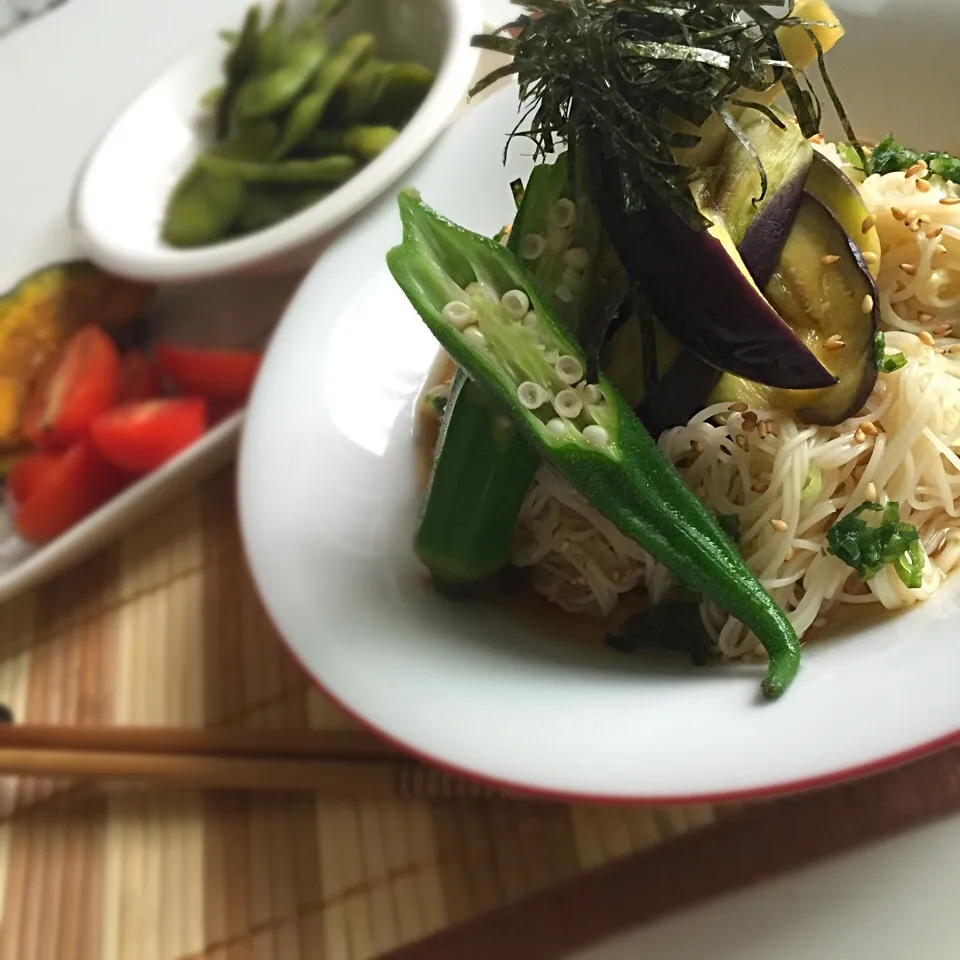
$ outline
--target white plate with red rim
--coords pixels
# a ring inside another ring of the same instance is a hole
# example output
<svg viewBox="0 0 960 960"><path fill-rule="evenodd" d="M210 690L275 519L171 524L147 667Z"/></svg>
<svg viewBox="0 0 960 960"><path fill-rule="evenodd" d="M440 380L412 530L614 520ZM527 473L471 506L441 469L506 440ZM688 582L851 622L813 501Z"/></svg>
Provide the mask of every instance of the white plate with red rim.
<svg viewBox="0 0 960 960"><path fill-rule="evenodd" d="M960 635L955 626L960 600L956 581L926 605L807 647L800 677L782 700L772 705L759 700L760 667L658 665L560 639L498 606L445 600L428 587L410 546L419 497L413 439L413 404L436 354L436 343L390 276L383 257L401 238L395 199L388 198L373 208L322 257L299 291L271 344L248 414L240 462L240 504L245 543L258 588L288 647L324 690L358 719L410 751L440 765L517 789L555 797L630 802L703 801L762 795L821 784L895 763L960 738ZM431 205L456 222L489 236L513 217L509 180L529 170L528 150L515 143L502 167L501 146L517 119L516 87L509 88L467 115L407 177ZM950 148L956 129L943 130L935 107L912 95L894 105L879 97L886 64L871 54L889 40L941 43L945 27L908 21L906 3L884 5L884 18L855 25L831 58L832 72L852 116L920 143ZM960 28L960 11L942 6L942 16ZM943 58L943 71L956 70L956 59Z"/></svg>

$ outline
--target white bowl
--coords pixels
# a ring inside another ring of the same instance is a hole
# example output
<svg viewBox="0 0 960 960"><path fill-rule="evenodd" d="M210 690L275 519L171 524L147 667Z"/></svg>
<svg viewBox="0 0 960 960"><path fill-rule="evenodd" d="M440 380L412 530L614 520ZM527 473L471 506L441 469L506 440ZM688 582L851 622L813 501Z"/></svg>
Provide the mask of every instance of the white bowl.
<svg viewBox="0 0 960 960"><path fill-rule="evenodd" d="M800 676L784 698L773 705L759 701L760 667L657 665L557 637L554 625L522 618L502 606L445 600L426 585L410 544L420 493L415 476L412 404L436 355L436 343L390 276L383 256L402 236L395 198L386 196L326 252L301 288L273 340L251 402L240 457L240 509L246 548L259 591L292 652L329 695L379 733L440 765L524 790L564 798L654 802L732 799L807 787L876 769L960 738L960 631L956 630L960 582L956 579L928 604L807 647ZM500 149L518 116L515 85L476 109L443 138L407 178L429 203L456 222L489 236L514 215L508 182L530 171L529 150L516 141L503 168ZM878 37L921 44L960 30L960 8L944 5L939 26L913 18L912 36L905 31L915 0L883 5L904 14L854 27L830 59L838 85L863 136L882 136L889 125L918 144L949 143L955 129L941 129L937 103L912 90L893 102L882 89L889 62L873 58ZM943 61L943 76L956 69L956 59ZM836 4L842 15L854 0Z"/></svg>
<svg viewBox="0 0 960 960"><path fill-rule="evenodd" d="M307 267L334 231L396 181L435 139L465 96L478 56L470 46L470 37L484 29L479 0L354 0L342 15L329 22L329 35L333 42L362 29L377 36L379 54L388 59L416 61L435 71L437 79L424 102L389 149L319 203L275 226L252 235L198 249L180 250L165 244L159 235L169 193L207 140L198 98L221 80L224 45L213 33L163 73L116 121L81 172L72 202L72 217L81 244L94 262L121 276L156 282L186 281L254 269L267 274ZM249 5L249 0L237 0L235 17L223 25L235 28Z"/></svg>

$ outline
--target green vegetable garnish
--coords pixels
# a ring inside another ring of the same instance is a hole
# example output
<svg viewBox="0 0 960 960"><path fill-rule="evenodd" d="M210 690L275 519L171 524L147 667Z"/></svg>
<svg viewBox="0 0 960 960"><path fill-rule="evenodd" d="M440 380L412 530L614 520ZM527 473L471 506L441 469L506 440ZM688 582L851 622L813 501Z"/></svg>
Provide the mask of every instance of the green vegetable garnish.
<svg viewBox="0 0 960 960"><path fill-rule="evenodd" d="M845 163L859 170L864 170L864 163L862 158L853 147L844 143L838 143L838 151Z"/></svg>
<svg viewBox="0 0 960 960"><path fill-rule="evenodd" d="M870 581L885 565L892 564L899 578L908 588L915 589L921 586L926 556L916 527L900 521L900 504L892 501L884 505L867 501L837 522L828 533L828 551L856 571L863 581ZM863 520L865 514L872 515Z"/></svg>
<svg viewBox="0 0 960 960"><path fill-rule="evenodd" d="M888 173L908 170L922 160L927 164L927 171L924 176L938 175L951 182L960 183L960 159L945 153L933 151L922 154L895 140L891 132L875 147L869 158L867 169L869 173L883 175Z"/></svg>
<svg viewBox="0 0 960 960"><path fill-rule="evenodd" d="M888 356L886 353L885 337L883 332L879 331L875 335L874 342L875 356L877 368L882 373L891 373L905 366L907 362L907 358L903 352L898 352Z"/></svg>
<svg viewBox="0 0 960 960"><path fill-rule="evenodd" d="M662 604L631 617L625 622L619 634L611 634L606 637L606 644L613 649L625 653L668 651L684 653L690 657L694 665L704 665L707 661L709 649L708 638L702 622L698 602L685 600Z"/></svg>
<svg viewBox="0 0 960 960"><path fill-rule="evenodd" d="M689 490L611 383L602 375L596 383L583 383L587 361L580 347L559 325L518 258L502 244L454 225L425 205L416 191L407 189L399 197L404 241L387 254L388 267L416 310L446 350L475 381L483 385L540 456L623 532L670 569L683 585L715 602L754 632L769 653L769 666L761 689L771 700L783 694L796 676L800 662L799 640L787 617L748 568L738 550L693 492Z"/></svg>

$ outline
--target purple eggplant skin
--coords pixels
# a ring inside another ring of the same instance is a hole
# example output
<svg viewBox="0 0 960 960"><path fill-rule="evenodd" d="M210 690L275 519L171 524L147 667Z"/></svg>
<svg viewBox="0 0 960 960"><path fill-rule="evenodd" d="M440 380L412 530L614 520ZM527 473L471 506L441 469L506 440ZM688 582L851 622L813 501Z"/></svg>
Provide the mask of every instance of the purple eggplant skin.
<svg viewBox="0 0 960 960"><path fill-rule="evenodd" d="M793 224L804 193L804 188L813 158L811 153L810 163L781 186L749 226L737 247L746 269L759 288L764 288L772 277Z"/></svg>
<svg viewBox="0 0 960 960"><path fill-rule="evenodd" d="M667 429L687 424L694 415L706 405L707 398L716 386L721 376L721 372L688 350L684 350L675 360L652 391L646 396L636 409L637 416L655 439Z"/></svg>
<svg viewBox="0 0 960 960"><path fill-rule="evenodd" d="M616 181L605 180L613 189L598 189L597 196L608 235L629 277L642 285L657 316L684 345L711 366L760 383L783 389L819 389L835 385L837 380L781 318L719 240L708 230L695 231L653 197L646 198L646 208L633 212L625 212ZM719 223L712 230L723 230Z"/></svg>

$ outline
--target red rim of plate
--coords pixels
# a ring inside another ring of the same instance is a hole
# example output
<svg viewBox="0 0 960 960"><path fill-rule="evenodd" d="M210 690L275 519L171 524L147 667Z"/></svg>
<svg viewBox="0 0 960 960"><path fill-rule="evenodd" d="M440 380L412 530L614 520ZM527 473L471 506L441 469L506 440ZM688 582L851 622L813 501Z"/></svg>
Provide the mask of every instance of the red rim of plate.
<svg viewBox="0 0 960 960"><path fill-rule="evenodd" d="M430 765L444 772L526 798L573 804L649 806L715 804L766 799L833 786L849 780L866 777L919 759L937 751L960 743L960 729L910 748L856 765L806 778L725 792L672 795L627 794L623 795L568 792L499 778L441 759L418 747L403 741L370 720L342 700L311 671L280 629L260 587L254 565L248 560L248 568L266 614L278 637L294 661L317 690L347 715L388 744L414 759ZM246 553L248 547L245 533L241 526L241 538Z"/></svg>

